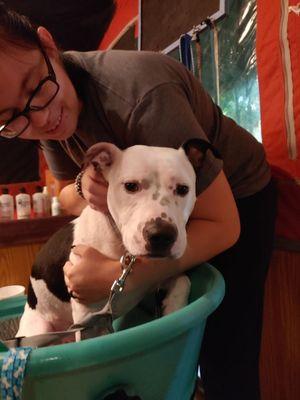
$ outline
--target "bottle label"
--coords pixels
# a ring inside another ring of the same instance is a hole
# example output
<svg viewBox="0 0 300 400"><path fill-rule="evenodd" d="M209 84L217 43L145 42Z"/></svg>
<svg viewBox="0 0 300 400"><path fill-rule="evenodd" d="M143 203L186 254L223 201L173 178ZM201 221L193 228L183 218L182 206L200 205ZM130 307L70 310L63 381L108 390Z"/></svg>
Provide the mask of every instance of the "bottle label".
<svg viewBox="0 0 300 400"><path fill-rule="evenodd" d="M14 211L13 200L11 199L1 199L0 202L0 218L3 220L10 220L14 218Z"/></svg>
<svg viewBox="0 0 300 400"><path fill-rule="evenodd" d="M33 199L33 210L35 214L42 215L44 212L44 204L43 199L39 198L41 199Z"/></svg>
<svg viewBox="0 0 300 400"><path fill-rule="evenodd" d="M29 201L26 199L20 199L17 201L17 205L21 206L19 207L28 208L26 207L30 206L30 201Z"/></svg>
<svg viewBox="0 0 300 400"><path fill-rule="evenodd" d="M17 213L17 217L20 219L24 218L28 218L30 217L31 207L30 199L22 197L16 199Z"/></svg>

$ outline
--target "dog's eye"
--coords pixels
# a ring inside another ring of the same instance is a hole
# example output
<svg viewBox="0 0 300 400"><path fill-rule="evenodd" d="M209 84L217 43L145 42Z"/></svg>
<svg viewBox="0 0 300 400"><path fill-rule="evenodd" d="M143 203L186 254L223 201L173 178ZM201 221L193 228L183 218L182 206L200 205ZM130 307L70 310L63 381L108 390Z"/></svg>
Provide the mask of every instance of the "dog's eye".
<svg viewBox="0 0 300 400"><path fill-rule="evenodd" d="M134 193L140 190L140 186L138 182L126 182L124 185L125 188L127 192Z"/></svg>
<svg viewBox="0 0 300 400"><path fill-rule="evenodd" d="M175 189L176 194L183 197L183 196L187 195L187 194L189 191L189 187L185 185L178 184L176 187L176 191Z"/></svg>

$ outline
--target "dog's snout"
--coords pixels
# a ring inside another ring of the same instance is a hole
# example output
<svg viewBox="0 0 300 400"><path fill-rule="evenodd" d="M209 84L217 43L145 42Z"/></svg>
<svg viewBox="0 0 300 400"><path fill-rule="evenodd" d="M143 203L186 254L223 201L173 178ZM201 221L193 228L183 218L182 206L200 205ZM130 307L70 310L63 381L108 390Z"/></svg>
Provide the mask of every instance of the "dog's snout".
<svg viewBox="0 0 300 400"><path fill-rule="evenodd" d="M157 257L161 257L168 256L172 247L176 240L178 235L177 229L175 225L165 221L160 218L156 218L155 220L152 220L146 223L143 232L143 236L145 240L146 244L146 249L150 256Z"/></svg>

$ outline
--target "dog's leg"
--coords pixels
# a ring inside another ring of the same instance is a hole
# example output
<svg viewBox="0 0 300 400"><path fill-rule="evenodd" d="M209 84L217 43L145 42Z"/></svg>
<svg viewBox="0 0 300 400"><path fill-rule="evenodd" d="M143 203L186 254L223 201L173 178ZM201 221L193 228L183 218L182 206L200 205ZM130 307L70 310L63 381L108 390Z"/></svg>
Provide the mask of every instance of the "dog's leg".
<svg viewBox="0 0 300 400"><path fill-rule="evenodd" d="M82 320L86 320L93 316L94 313L102 310L107 301L91 305L89 307L85 305L80 303L76 299L71 299L72 311L73 320L75 324L80 324ZM92 327L86 331L82 332L78 331L75 335L75 339L77 342L83 339L91 338L97 336L102 335L105 330L106 325L106 321L108 322L107 317L104 317L101 324L99 319L99 323ZM111 326L107 325L107 329Z"/></svg>
<svg viewBox="0 0 300 400"><path fill-rule="evenodd" d="M43 319L41 315L37 310L30 308L28 304L26 303L24 312L21 318L18 333L17 331L16 337L25 336L29 336L41 334L54 331L54 327L50 322Z"/></svg>
<svg viewBox="0 0 300 400"><path fill-rule="evenodd" d="M188 298L190 291L191 283L189 278L185 275L181 275L171 279L166 282L166 283L163 287L167 290L167 294L162 303L163 315L169 314L185 306L188 302Z"/></svg>

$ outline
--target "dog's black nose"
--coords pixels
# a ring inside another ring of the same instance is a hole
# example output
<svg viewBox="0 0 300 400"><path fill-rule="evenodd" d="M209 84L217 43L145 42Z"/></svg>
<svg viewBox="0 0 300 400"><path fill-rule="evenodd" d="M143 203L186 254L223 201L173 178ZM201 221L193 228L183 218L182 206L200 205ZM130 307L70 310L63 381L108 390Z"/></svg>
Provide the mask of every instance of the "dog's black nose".
<svg viewBox="0 0 300 400"><path fill-rule="evenodd" d="M175 242L177 238L178 234L177 229L175 225L165 221L160 218L156 218L146 223L143 232L143 236L146 242L146 249L151 257L165 257L169 255L172 246Z"/></svg>

